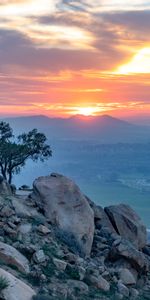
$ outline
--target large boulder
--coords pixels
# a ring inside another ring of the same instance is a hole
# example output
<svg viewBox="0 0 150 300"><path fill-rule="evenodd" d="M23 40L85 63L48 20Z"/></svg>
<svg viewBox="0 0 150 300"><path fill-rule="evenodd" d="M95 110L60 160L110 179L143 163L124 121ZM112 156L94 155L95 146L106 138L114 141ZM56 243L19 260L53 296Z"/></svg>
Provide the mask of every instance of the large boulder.
<svg viewBox="0 0 150 300"><path fill-rule="evenodd" d="M113 244L109 255L109 257L110 261L114 261L113 262L118 260L121 258L125 259L126 261L130 263L131 267L136 270L140 274L147 274L148 271L150 266L149 262L146 256L140 251L135 248L132 243L124 239L121 239L118 243L114 242L114 246Z"/></svg>
<svg viewBox="0 0 150 300"><path fill-rule="evenodd" d="M4 262L5 264L14 266L21 272L25 273L25 274L29 273L29 263L26 257L24 256L17 250L13 247L2 242L0 242L0 260Z"/></svg>
<svg viewBox="0 0 150 300"><path fill-rule="evenodd" d="M143 224L140 218L129 206L124 204L119 204L121 205L117 205L106 207L105 210L111 222L117 233L126 239L133 243L133 245L137 247L138 249L142 249L146 244L147 238L146 228Z"/></svg>
<svg viewBox="0 0 150 300"><path fill-rule="evenodd" d="M34 181L33 186L33 192L30 197L34 199L39 208L43 211L47 219L59 229L61 233L65 238L67 243L76 246L77 251L81 254L86 256L90 255L92 245L93 241L94 231L94 215L93 211L90 207L86 198L82 193L77 185L71 180L64 176L57 174L51 174L50 176L40 177Z"/></svg>
<svg viewBox="0 0 150 300"><path fill-rule="evenodd" d="M104 210L101 206L97 205L86 196L86 198L88 202L94 213L94 220L96 229L98 229L106 232L110 234L115 233L116 233L115 229L112 224L110 220L109 219L108 215L106 214Z"/></svg>
<svg viewBox="0 0 150 300"><path fill-rule="evenodd" d="M5 196L10 195L12 194L12 190L11 187L7 181L0 175L0 195L7 195Z"/></svg>
<svg viewBox="0 0 150 300"><path fill-rule="evenodd" d="M2 269L0 269L0 277L1 275L3 279L4 277L8 283L8 288L4 289L4 290L2 293L4 297L5 300L31 300L32 298L35 294L34 290L31 288L26 284L22 281L18 279L8 272Z"/></svg>

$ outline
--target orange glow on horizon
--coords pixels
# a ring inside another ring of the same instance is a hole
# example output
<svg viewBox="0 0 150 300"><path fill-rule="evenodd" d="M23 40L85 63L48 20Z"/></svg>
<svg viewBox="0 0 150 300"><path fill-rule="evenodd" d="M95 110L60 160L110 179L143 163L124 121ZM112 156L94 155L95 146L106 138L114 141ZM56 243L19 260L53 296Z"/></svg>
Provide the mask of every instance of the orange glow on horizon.
<svg viewBox="0 0 150 300"><path fill-rule="evenodd" d="M146 0L121 0L89 0L77 1L45 0L0 0L0 74L0 116L42 115L66 118L76 115L81 115L89 117L105 114L116 116L150 113L150 89L150 47L149 6Z"/></svg>

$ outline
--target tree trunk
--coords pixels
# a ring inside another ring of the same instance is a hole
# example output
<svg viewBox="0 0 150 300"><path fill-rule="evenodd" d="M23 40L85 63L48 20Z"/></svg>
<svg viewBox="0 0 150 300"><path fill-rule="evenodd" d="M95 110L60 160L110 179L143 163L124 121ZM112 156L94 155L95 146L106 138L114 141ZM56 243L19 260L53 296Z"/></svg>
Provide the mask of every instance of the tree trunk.
<svg viewBox="0 0 150 300"><path fill-rule="evenodd" d="M11 184L12 182L12 171L10 171L9 174L8 183Z"/></svg>

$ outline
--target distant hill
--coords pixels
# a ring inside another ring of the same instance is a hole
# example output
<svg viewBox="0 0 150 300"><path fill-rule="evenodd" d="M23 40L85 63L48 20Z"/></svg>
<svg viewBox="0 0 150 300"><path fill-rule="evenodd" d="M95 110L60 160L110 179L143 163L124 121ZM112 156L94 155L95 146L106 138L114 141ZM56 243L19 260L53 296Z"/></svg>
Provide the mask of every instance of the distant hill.
<svg viewBox="0 0 150 300"><path fill-rule="evenodd" d="M77 115L66 119L64 118L51 118L41 115L36 116L29 116L25 117L9 118L5 119L5 121L9 122L17 134L21 132L27 131L36 128L43 131L47 135L49 139L89 140L97 140L104 143L117 142L129 142L146 141L150 139L150 131L148 127L144 126L138 126L108 115L85 117L87 116Z"/></svg>

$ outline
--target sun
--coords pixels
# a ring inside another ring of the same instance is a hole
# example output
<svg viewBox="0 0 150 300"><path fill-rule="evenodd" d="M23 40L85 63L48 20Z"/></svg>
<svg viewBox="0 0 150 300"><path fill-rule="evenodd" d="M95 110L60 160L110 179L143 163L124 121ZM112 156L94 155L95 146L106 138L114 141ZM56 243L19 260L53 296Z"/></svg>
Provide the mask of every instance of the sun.
<svg viewBox="0 0 150 300"><path fill-rule="evenodd" d="M126 64L119 67L117 71L118 74L124 74L126 75L134 73L139 73L143 74L150 73L150 47L149 47L139 50L138 52L129 63Z"/></svg>
<svg viewBox="0 0 150 300"><path fill-rule="evenodd" d="M100 112L99 108L93 107L78 107L77 110L77 114L79 114L85 116L92 116L96 115L96 113Z"/></svg>

